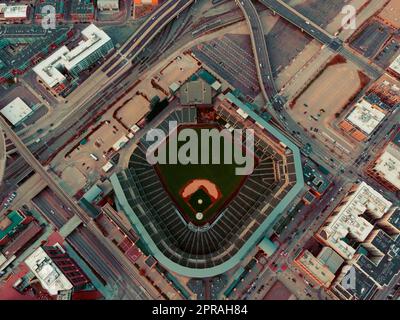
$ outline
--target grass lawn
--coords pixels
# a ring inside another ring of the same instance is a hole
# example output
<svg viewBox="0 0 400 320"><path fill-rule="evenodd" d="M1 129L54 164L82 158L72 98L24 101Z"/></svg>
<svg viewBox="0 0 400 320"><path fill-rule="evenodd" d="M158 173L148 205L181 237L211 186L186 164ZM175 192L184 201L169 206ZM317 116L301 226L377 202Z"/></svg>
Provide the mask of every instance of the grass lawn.
<svg viewBox="0 0 400 320"><path fill-rule="evenodd" d="M246 178L246 176L235 175L235 170L238 165L234 164L201 164L195 165L191 164L187 165L175 164L157 164L157 171L163 183L170 195L178 206L185 219L190 221L197 225L202 225L212 220L220 213L224 206L240 187ZM201 205L197 203L197 198L201 196L199 191L193 194L188 203L181 196L181 192L188 182L195 179L207 179L216 185L219 189L222 195L215 203L204 212L204 218L200 221L196 219L194 211L206 206L207 202L211 201L205 191L202 198L203 202ZM223 149L223 143L221 143L221 154ZM196 131L200 132L200 128L196 127ZM201 149L199 145L199 154L201 154ZM183 142L178 147L185 143Z"/></svg>

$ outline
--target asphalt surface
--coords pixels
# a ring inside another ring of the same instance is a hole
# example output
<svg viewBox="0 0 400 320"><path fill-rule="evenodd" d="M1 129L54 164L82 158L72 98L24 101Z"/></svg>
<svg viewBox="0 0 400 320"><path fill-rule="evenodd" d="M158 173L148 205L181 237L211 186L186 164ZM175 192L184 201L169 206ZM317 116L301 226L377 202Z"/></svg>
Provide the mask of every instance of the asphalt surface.
<svg viewBox="0 0 400 320"><path fill-rule="evenodd" d="M58 200L63 204L59 207L64 210L62 206L71 205L71 212L79 216L88 227L77 230L68 239L71 243L86 259L90 260L90 264L106 278L111 279L116 283L131 281L131 276L127 274L123 264L115 255L115 251L102 241L99 245L98 232L91 227L91 221L77 204L66 195L52 179L23 144L16 135L11 138L22 155L35 170L39 172L59 198L54 204L47 199L39 199L34 202L46 216L57 228L66 222L67 217L58 210L53 210ZM251 28L254 51L264 95L273 107L276 115L285 115L283 108L284 103L278 95L274 82L262 25L257 11L250 0L237 1L245 14ZM321 42L328 45L333 50L339 52L350 60L354 61L370 74L378 75L376 68L372 66L346 49L338 42L326 33L316 28L313 23L308 21L285 6L280 1L260 0L265 5ZM176 4L176 10L180 10L188 1L169 1L162 6L160 11L156 11L145 24L143 28L160 27L176 15L164 13ZM149 35L140 40L140 37L131 39L121 51L125 56L128 52L128 58L136 57L152 38ZM127 297L134 299L141 299L149 296L138 286L132 290L127 289ZM100 100L106 102L109 96L114 95L116 86L120 89L124 87L120 83L109 86ZM284 126L292 129L297 127L284 122L290 120L289 116L284 116L285 121L280 121ZM12 131L2 119L0 123L10 137ZM318 146L311 141L315 149L324 157L329 156L323 151L318 151ZM310 141L305 134L302 141ZM313 219L306 223L312 224ZM18 168L12 170L17 173Z"/></svg>
<svg viewBox="0 0 400 320"><path fill-rule="evenodd" d="M265 99L268 101L273 101L274 97L278 94L273 76L273 74L270 61L263 28L260 18L256 9L251 0L238 0L237 3L242 10L251 29L252 46L256 61L256 66L261 88Z"/></svg>
<svg viewBox="0 0 400 320"><path fill-rule="evenodd" d="M109 243L98 229L90 217L86 213L58 184L50 175L19 138L9 126L5 120L0 116L0 125L6 133L10 140L12 140L21 155L28 163L42 178L65 206L69 207L71 211L71 214L77 215L82 221L85 226L86 232L90 232L92 236L96 239L97 252L107 252L108 259L113 259L114 263L113 265L118 267L121 271L125 269L124 276L129 278L132 285L132 290L143 291L142 286L138 282L139 280L135 278L135 274L132 274L132 267L130 263L127 259L113 244ZM147 297L151 299L151 295L145 291Z"/></svg>
<svg viewBox="0 0 400 320"><path fill-rule="evenodd" d="M330 46L335 39L325 30L303 16L297 11L292 8L282 1L278 0L259 0L260 4L261 3L280 16L292 24L303 30L315 39L324 44Z"/></svg>
<svg viewBox="0 0 400 320"><path fill-rule="evenodd" d="M368 62L364 59L356 54L351 52L343 46L343 42L339 39L331 35L325 30L302 15L294 9L280 0L258 0L264 5L274 12L286 20L299 28L321 43L329 47L332 51L340 53L347 59L353 62L363 70L368 73L368 75L374 79L377 79L384 71L380 68Z"/></svg>

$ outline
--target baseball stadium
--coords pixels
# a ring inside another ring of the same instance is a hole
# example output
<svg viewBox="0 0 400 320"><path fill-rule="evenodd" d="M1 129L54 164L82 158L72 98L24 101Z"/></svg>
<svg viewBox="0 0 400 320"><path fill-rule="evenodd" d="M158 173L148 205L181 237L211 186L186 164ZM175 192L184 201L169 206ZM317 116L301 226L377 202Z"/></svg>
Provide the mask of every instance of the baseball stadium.
<svg viewBox="0 0 400 320"><path fill-rule="evenodd" d="M254 170L247 176L235 175L236 163L226 164L222 161L218 164L150 164L146 156L152 142L147 141L146 136L141 139L131 156L128 167L112 176L111 180L116 196L118 206L124 213L156 259L165 267L181 275L192 277L208 277L220 274L234 267L263 239L289 203L296 197L303 187L303 182L299 150L291 141L232 95L228 94L212 110L214 117L208 117L206 122L199 118L199 110L195 107L185 107L179 106L171 109L169 114L163 116L158 127L169 136L169 124L173 121L178 123L178 131L184 128L192 128L198 131L204 128L213 128L219 130L223 128L241 129L250 128L254 129L254 153L249 153L254 159ZM246 147L235 142L223 141L233 144L232 149ZM164 143L168 146L168 137Z"/></svg>

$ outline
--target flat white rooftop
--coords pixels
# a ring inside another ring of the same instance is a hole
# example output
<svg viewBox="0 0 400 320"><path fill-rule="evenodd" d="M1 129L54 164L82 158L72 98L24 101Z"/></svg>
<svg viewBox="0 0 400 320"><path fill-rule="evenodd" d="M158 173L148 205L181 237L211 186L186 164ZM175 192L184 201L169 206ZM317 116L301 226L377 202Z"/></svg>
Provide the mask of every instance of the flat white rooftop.
<svg viewBox="0 0 400 320"><path fill-rule="evenodd" d="M48 87L53 88L66 80L66 77L60 71L64 64L65 54L69 52L69 50L65 45L51 55L46 59L33 68L33 70L42 80Z"/></svg>
<svg viewBox="0 0 400 320"><path fill-rule="evenodd" d="M30 255L25 261L25 262L29 268L39 280L43 288L47 290L50 295L57 295L59 291L68 290L72 289L74 287L71 283L61 271L53 262L51 259L43 249L40 247Z"/></svg>
<svg viewBox="0 0 400 320"><path fill-rule="evenodd" d="M365 100L362 100L356 104L352 112L348 115L347 120L364 132L368 135L372 133L375 129L382 121L385 118L386 114L382 109L377 106L372 104Z"/></svg>
<svg viewBox="0 0 400 320"><path fill-rule="evenodd" d="M34 72L51 88L56 86L65 81L65 77L61 71L63 69L70 71L76 66L110 41L112 40L105 32L98 28L93 24L91 24L81 32L84 40L80 41L77 47L71 50L69 50L66 46L62 47L43 61L33 68Z"/></svg>
<svg viewBox="0 0 400 320"><path fill-rule="evenodd" d="M119 0L97 0L97 5L100 10L119 10Z"/></svg>
<svg viewBox="0 0 400 320"><path fill-rule="evenodd" d="M352 259L355 253L355 249L346 243L343 239L349 235L360 243L364 242L373 229L373 225L364 218L360 216L368 211L369 215L377 219L381 218L391 207L392 203L383 197L381 194L364 182L352 189L354 193L350 195L346 201L341 203L338 207L327 220L324 226L318 232L320 237L324 239L327 244L344 258L348 260Z"/></svg>
<svg viewBox="0 0 400 320"><path fill-rule="evenodd" d="M1 110L1 112L13 126L19 123L24 119L33 113L32 109L20 98L18 97L15 99Z"/></svg>
<svg viewBox="0 0 400 320"><path fill-rule="evenodd" d="M0 13L2 13L2 15L7 7L7 4L3 3L0 3Z"/></svg>
<svg viewBox="0 0 400 320"><path fill-rule="evenodd" d="M27 18L27 14L28 6L26 5L10 5L4 8L4 18L8 19L23 18Z"/></svg>
<svg viewBox="0 0 400 320"><path fill-rule="evenodd" d="M400 53L394 61L393 61L389 67L389 68L395 72L400 75Z"/></svg>
<svg viewBox="0 0 400 320"><path fill-rule="evenodd" d="M400 190L400 148L393 143L389 143L384 152L379 159L378 159L374 168L379 174L383 178Z"/></svg>

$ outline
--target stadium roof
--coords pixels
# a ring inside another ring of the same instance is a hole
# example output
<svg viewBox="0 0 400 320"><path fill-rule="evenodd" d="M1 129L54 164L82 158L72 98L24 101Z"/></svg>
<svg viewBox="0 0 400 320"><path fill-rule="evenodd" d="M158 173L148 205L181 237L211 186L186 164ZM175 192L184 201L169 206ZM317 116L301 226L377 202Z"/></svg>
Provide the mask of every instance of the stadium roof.
<svg viewBox="0 0 400 320"><path fill-rule="evenodd" d="M182 105L194 105L203 104L210 105L212 102L212 95L211 86L205 82L201 80L197 80L195 81L191 81L184 84L180 89L180 97Z"/></svg>
<svg viewBox="0 0 400 320"><path fill-rule="evenodd" d="M14 126L18 124L34 112L32 110L21 98L18 97L15 99L5 107L1 110L1 112L7 119Z"/></svg>
<svg viewBox="0 0 400 320"><path fill-rule="evenodd" d="M209 277L221 274L229 270L238 265L255 246L260 242L276 220L304 187L304 182L300 152L299 148L281 132L261 117L230 93L222 97L229 100L237 106L242 109L261 126L267 130L270 134L283 143L291 150L294 160L294 165L296 177L296 182L281 200L277 203L269 214L251 234L245 243L240 246L230 258L220 264L205 268L187 267L173 261L164 254L157 245L141 221L133 210L124 191L123 185L119 179L118 174L113 174L110 179L112 183L119 204L126 213L131 219L131 223L133 224L150 251L161 264L170 270L179 274L189 277Z"/></svg>

